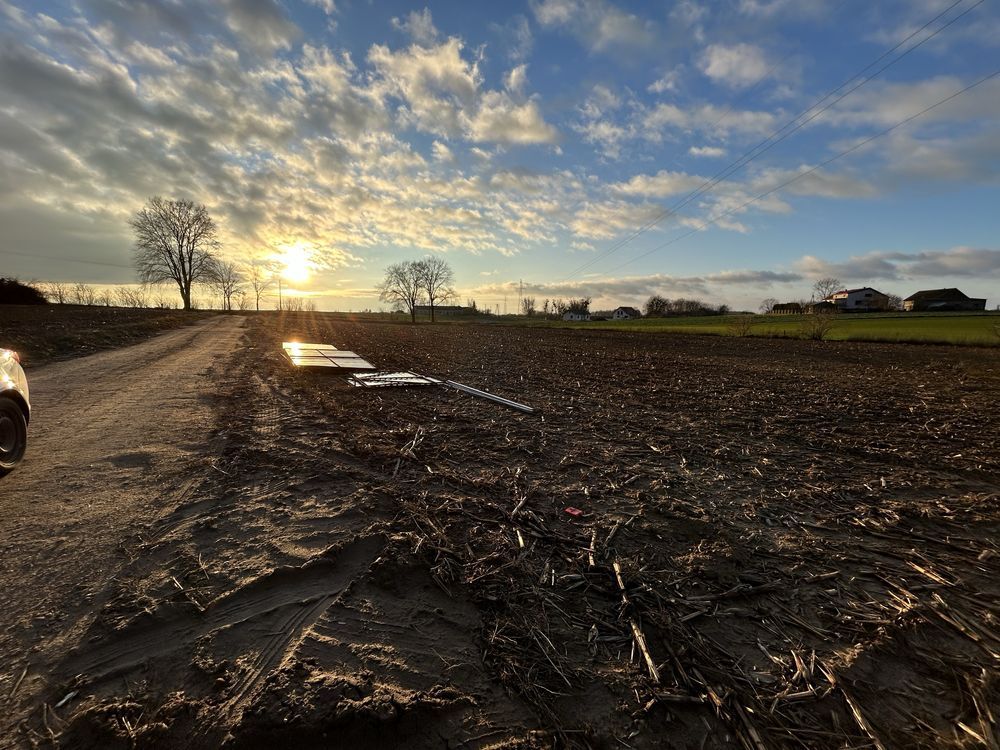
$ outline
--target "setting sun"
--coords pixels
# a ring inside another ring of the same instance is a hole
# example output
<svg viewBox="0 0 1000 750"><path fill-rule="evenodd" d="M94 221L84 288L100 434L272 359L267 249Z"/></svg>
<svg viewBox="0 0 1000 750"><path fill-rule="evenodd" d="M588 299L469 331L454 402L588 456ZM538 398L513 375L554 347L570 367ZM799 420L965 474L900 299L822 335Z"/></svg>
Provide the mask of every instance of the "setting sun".
<svg viewBox="0 0 1000 750"><path fill-rule="evenodd" d="M308 280L314 267L309 246L304 243L296 243L281 247L281 254L277 256L277 260L281 265L280 275L290 282L302 283Z"/></svg>

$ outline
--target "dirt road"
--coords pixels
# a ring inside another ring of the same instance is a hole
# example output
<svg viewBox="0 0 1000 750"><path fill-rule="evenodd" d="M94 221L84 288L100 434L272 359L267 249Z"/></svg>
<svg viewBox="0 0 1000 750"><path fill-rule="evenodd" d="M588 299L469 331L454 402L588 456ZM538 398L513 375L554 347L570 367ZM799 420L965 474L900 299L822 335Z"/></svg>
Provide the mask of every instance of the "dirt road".
<svg viewBox="0 0 1000 750"><path fill-rule="evenodd" d="M142 344L48 366L29 372L34 411L29 431L29 450L22 467L0 482L0 605L4 626L0 636L0 661L4 666L0 689L6 698L25 669L30 667L17 693L30 696L34 675L78 637L90 623L129 547L165 509L175 506L213 457L207 447L214 424L212 405L214 383L240 338L244 319L220 316L184 329L169 332Z"/></svg>

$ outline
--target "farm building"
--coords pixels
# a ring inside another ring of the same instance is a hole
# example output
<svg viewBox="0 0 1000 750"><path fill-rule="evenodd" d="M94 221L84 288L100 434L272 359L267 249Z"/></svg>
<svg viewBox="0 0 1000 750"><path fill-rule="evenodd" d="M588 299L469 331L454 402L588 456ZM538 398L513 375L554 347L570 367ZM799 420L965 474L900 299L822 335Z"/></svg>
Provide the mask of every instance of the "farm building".
<svg viewBox="0 0 1000 750"><path fill-rule="evenodd" d="M902 308L906 311L984 311L986 306L986 299L971 298L956 288L946 288L940 289L919 291L904 300Z"/></svg>
<svg viewBox="0 0 1000 750"><path fill-rule="evenodd" d="M591 317L589 312L577 311L568 311L563 314L562 319L565 321L589 321Z"/></svg>
<svg viewBox="0 0 1000 750"><path fill-rule="evenodd" d="M808 314L829 313L834 313L839 312L838 306L831 302L822 301L806 304L803 311Z"/></svg>
<svg viewBox="0 0 1000 750"><path fill-rule="evenodd" d="M641 317L641 312L636 308L624 306L620 306L613 311L612 318L616 320L633 319Z"/></svg>
<svg viewBox="0 0 1000 750"><path fill-rule="evenodd" d="M889 296L869 287L853 289L846 289L834 292L823 300L835 304L843 312L857 312L884 311L889 309Z"/></svg>
<svg viewBox="0 0 1000 750"><path fill-rule="evenodd" d="M790 303L782 303L774 305L771 310L771 314L801 314L803 311L802 304L795 302Z"/></svg>

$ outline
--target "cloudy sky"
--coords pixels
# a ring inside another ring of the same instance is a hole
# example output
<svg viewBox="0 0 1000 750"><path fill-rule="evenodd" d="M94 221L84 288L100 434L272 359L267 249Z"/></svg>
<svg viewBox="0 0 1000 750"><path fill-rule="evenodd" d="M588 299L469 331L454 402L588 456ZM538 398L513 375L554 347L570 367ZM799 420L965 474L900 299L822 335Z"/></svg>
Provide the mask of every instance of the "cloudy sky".
<svg viewBox="0 0 1000 750"><path fill-rule="evenodd" d="M879 137L871 138L1000 69L1000 15L996 3L973 0L757 0L630 2L606 0L542 0L413 4L359 0L82 0L37 3L0 0L0 273L26 279L131 283L129 218L152 194L203 202L220 223L228 257L274 263L307 258L310 280L291 284L327 309L379 308L373 288L387 263L441 253L455 268L461 297L515 309L518 281L537 298L590 294L599 307L640 303L653 292L754 309L763 297L807 298L813 278L826 275L905 296L921 288L952 286L1000 302L1000 75ZM824 98L871 63L864 76Z"/></svg>

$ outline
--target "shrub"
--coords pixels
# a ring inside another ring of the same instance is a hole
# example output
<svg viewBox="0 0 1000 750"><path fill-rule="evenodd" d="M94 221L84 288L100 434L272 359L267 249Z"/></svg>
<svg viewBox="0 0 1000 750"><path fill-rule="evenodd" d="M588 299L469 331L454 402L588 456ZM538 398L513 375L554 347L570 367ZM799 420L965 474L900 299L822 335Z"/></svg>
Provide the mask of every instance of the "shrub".
<svg viewBox="0 0 1000 750"><path fill-rule="evenodd" d="M834 327L834 319L832 315L828 313L815 313L805 317L801 324L802 337L811 340L825 340Z"/></svg>
<svg viewBox="0 0 1000 750"><path fill-rule="evenodd" d="M727 323L730 333L734 336L741 337L745 337L750 335L753 323L753 315L736 315L729 319Z"/></svg>

